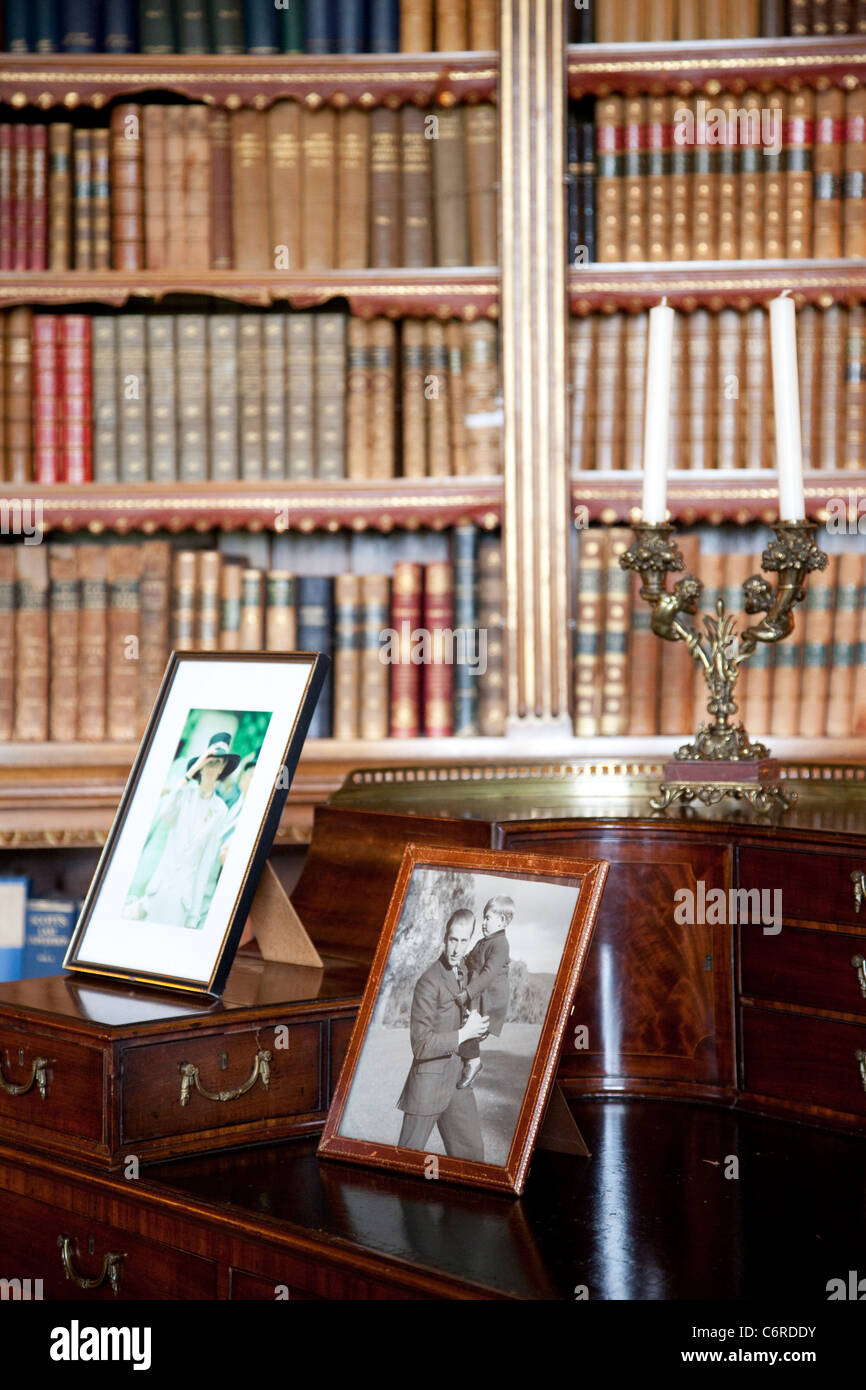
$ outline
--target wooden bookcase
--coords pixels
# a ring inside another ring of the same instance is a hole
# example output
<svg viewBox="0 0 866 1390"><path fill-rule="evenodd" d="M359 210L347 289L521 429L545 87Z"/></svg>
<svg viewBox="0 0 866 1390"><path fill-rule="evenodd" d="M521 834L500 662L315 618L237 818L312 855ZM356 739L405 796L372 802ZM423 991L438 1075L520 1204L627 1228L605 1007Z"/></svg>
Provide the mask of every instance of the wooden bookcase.
<svg viewBox="0 0 866 1390"><path fill-rule="evenodd" d="M568 474L566 347L569 314L641 309L665 294L674 305L748 308L792 285L804 303L861 302L866 296L866 261L604 264L567 268L565 228L565 110L568 97L644 92L715 96L722 90L837 84L848 90L866 78L866 44L862 37L749 41L571 47L565 44L566 0L501 0L500 53L257 58L0 56L0 99L15 108L100 108L114 98L160 89L215 105L265 107L280 96L334 107L498 101L500 116L500 266L467 269L348 273L140 272L0 273L0 306L96 303L119 307L184 291L264 306L278 301L306 309L339 297L357 314L492 317L500 320L504 421L504 472L501 478L398 479L392 482L173 484L4 487L7 500L39 498L51 534L266 530L282 503L288 505L291 527L303 531L443 529L464 521L503 530L506 568L508 738L309 743L301 761L281 834L284 843L307 839L313 807L335 790L351 767L405 764L497 765L504 760L658 759L671 749L672 738L576 740L572 733L572 612L569 550L574 507L583 503L592 519L607 524L635 517L641 484L634 475ZM0 749L0 843L10 848L99 845L110 823L133 751L128 745L11 746ZM676 520L769 520L776 514L774 476L695 474L674 481L669 501ZM807 504L818 518L829 496L866 493L864 471L808 475ZM774 741L783 757L857 758L859 739Z"/></svg>

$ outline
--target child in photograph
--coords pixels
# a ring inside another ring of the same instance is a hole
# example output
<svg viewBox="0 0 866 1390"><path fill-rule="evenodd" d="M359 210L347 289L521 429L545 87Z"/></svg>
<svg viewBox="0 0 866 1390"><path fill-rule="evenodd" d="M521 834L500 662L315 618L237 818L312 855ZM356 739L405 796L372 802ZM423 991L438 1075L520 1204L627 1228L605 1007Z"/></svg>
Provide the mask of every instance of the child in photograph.
<svg viewBox="0 0 866 1390"><path fill-rule="evenodd" d="M456 998L467 1011L474 1009L489 1017L488 1035L500 1036L507 1015L509 995L508 969L510 958L510 948L505 932L514 915L515 905L511 897L499 894L487 902L482 913L482 937L464 958L470 976L467 986ZM483 1067L480 1055L480 1039L474 1038L461 1044L457 1053L463 1060L463 1070L457 1089L465 1089L471 1085Z"/></svg>

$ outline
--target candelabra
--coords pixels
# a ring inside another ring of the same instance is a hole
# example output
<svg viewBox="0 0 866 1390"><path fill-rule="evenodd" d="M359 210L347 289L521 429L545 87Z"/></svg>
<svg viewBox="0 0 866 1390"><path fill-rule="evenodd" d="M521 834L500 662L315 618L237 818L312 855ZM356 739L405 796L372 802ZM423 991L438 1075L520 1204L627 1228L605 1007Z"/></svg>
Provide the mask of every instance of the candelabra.
<svg viewBox="0 0 866 1390"><path fill-rule="evenodd" d="M693 742L681 746L666 767L660 797L649 804L658 812L677 801L690 802L696 798L710 806L728 796L746 800L758 811L789 807L797 795L778 784L779 766L765 745L751 741L742 723L731 722L737 708L733 696L741 665L752 656L759 642L776 643L789 636L794 626L794 607L805 598L805 579L811 571L825 569L828 558L816 543L817 526L805 521L781 521L774 526L775 537L762 554L762 570L778 575L775 587L759 575L752 575L743 585L745 614L765 616L736 635L736 618L726 613L723 599L716 601L716 616L704 616L705 636L688 625L687 617L696 614L703 586L697 578L687 573L668 590L667 576L684 570L684 560L668 523L635 523L635 541L619 561L624 569L637 571L641 579L640 597L652 606L651 629L663 640L684 642L704 673L709 689L709 722L701 723Z"/></svg>

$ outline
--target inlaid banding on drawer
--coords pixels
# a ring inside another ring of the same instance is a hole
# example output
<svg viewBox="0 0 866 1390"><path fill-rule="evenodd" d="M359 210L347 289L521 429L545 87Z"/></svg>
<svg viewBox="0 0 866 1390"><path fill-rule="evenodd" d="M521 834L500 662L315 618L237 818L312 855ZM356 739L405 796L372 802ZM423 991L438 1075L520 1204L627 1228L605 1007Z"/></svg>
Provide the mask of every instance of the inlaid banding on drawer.
<svg viewBox="0 0 866 1390"><path fill-rule="evenodd" d="M0 1066L4 1080L16 1087L27 1086L26 1090L16 1096L0 1086L0 1117L40 1130L97 1142L102 1141L103 1089L103 1055L95 1049L57 1040L48 1036L24 1035L5 1029L0 1034ZM44 1062L34 1078L34 1063Z"/></svg>
<svg viewBox="0 0 866 1390"><path fill-rule="evenodd" d="M866 928L866 911L857 909L853 875L866 870L866 856L798 852L795 856L787 849L764 849L746 845L739 850L739 887L747 889L781 889L783 919L830 923L857 928Z"/></svg>
<svg viewBox="0 0 866 1390"><path fill-rule="evenodd" d="M866 1025L811 1017L744 1006L742 1010L743 1072L744 1089L749 1092L851 1115L862 1116L866 1126L866 1089L857 1053L866 1049Z"/></svg>
<svg viewBox="0 0 866 1390"><path fill-rule="evenodd" d="M866 1015L866 995L863 990L863 967L854 962L866 960L866 937L833 932L786 927L776 936L765 936L759 928L745 926L740 929L741 993L765 1000L837 1012Z"/></svg>

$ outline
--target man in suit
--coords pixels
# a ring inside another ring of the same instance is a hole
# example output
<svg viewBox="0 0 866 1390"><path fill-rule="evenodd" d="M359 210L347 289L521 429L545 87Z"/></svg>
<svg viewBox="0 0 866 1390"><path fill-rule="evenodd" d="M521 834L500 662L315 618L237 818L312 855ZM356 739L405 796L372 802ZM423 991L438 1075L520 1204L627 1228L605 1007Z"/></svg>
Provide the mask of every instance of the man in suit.
<svg viewBox="0 0 866 1390"><path fill-rule="evenodd" d="M398 1146L423 1150L435 1125L438 1129L448 1156L484 1161L483 1139L474 1095L470 1089L457 1090L463 1064L457 1050L465 1040L485 1037L489 1021L473 1009L463 1022L463 1010L456 997L466 988L468 978L464 960L474 928L474 914L463 908L451 915L446 927L443 953L419 978L414 989L410 1020L410 1040L414 1059L396 1107L404 1112Z"/></svg>

